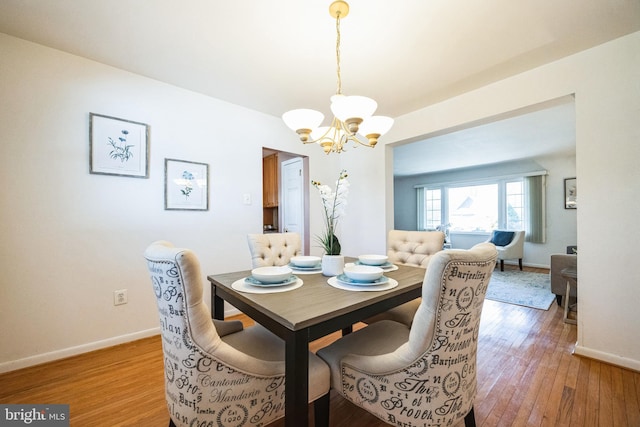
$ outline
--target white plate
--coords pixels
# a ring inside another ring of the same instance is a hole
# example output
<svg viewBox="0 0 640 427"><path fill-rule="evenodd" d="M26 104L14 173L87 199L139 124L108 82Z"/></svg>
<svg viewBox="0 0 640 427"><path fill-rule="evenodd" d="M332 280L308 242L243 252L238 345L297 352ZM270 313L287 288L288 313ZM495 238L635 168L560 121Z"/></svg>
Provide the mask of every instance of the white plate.
<svg viewBox="0 0 640 427"><path fill-rule="evenodd" d="M384 272L388 272L398 270L398 266L389 262L388 262L378 267L383 269ZM345 267L352 265L363 265L358 262L360 261L357 261L353 263L349 263L345 264Z"/></svg>
<svg viewBox="0 0 640 427"><path fill-rule="evenodd" d="M342 284L354 286L374 286L381 285L385 284L389 282L389 278L384 276L381 277L373 281L363 281L355 280L350 278L345 274L341 274L336 276L337 280Z"/></svg>
<svg viewBox="0 0 640 427"><path fill-rule="evenodd" d="M294 274L299 275L307 275L318 274L322 272L322 270L320 266L319 268L313 269L300 269L292 268Z"/></svg>
<svg viewBox="0 0 640 427"><path fill-rule="evenodd" d="M337 281L337 277L332 277L328 279L328 284L333 287L339 289L351 291L384 291L392 289L398 286L398 282L394 279L388 278L388 282L386 284L371 286L355 286L343 283L338 280Z"/></svg>
<svg viewBox="0 0 640 427"><path fill-rule="evenodd" d="M289 263L288 265L292 270L309 271L320 271L321 269L321 263L316 264L318 265L308 267L306 266L299 266L292 264L294 263Z"/></svg>
<svg viewBox="0 0 640 427"><path fill-rule="evenodd" d="M303 281L299 279L294 283L290 285L282 286L254 286L247 283L244 279L240 279L232 284L232 288L236 290L241 292L258 294L277 293L289 291L297 289L303 285Z"/></svg>
<svg viewBox="0 0 640 427"><path fill-rule="evenodd" d="M268 283L262 282L258 280L252 276L250 276L244 279L247 284L252 286L265 287L272 287L285 286L290 285L295 283L299 279L295 275L291 275L287 280L281 282L273 283Z"/></svg>
<svg viewBox="0 0 640 427"><path fill-rule="evenodd" d="M388 268L395 265L388 261L384 263L379 265L367 264L361 262L361 261L358 260L354 262L355 265L372 266L383 268Z"/></svg>

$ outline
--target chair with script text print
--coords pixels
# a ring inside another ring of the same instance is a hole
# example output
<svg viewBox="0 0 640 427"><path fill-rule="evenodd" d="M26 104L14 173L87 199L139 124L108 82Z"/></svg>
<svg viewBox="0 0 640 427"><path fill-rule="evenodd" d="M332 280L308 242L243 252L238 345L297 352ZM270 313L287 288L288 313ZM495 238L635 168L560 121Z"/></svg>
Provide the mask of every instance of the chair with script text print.
<svg viewBox="0 0 640 427"><path fill-rule="evenodd" d="M284 266L289 264L291 258L295 256L302 255L301 239L300 234L291 232L285 233L248 234L247 239L252 260L252 268L268 266Z"/></svg>
<svg viewBox="0 0 640 427"><path fill-rule="evenodd" d="M473 407L477 389L476 372L476 357L481 314L485 295L496 260L497 254L494 244L481 243L468 250L455 250L441 251L433 256L426 271L422 289L422 298L410 330L404 324L387 320L377 322L342 337L316 353L331 366L331 387L348 400L393 426L452 426L464 420L467 427L475 425Z"/></svg>
<svg viewBox="0 0 640 427"><path fill-rule="evenodd" d="M259 325L244 328L240 321L213 321L203 299L203 287L199 262L194 253L187 249L176 248L162 240L151 244L146 250L145 255L159 312L163 352L164 356L165 392L170 418L169 426L219 426L266 425L284 416L285 380L285 342ZM320 358L309 353L309 402L314 402L315 426L327 426L329 417L329 368Z"/></svg>
<svg viewBox="0 0 640 427"><path fill-rule="evenodd" d="M427 268L430 260L435 254L443 249L445 238L445 233L441 231L418 231L390 230L388 235L387 252L389 262L396 264L413 266ZM417 309L420 304L420 297L406 303L364 320L365 323L372 323L381 320L394 320L405 324L410 327Z"/></svg>
<svg viewBox="0 0 640 427"><path fill-rule="evenodd" d="M518 259L519 268L522 272L523 267L522 263L524 254L525 230L514 231L506 230L493 230L491 237L486 241L492 243L495 245L498 252L498 259L500 262L500 270L504 272L504 260L514 259Z"/></svg>

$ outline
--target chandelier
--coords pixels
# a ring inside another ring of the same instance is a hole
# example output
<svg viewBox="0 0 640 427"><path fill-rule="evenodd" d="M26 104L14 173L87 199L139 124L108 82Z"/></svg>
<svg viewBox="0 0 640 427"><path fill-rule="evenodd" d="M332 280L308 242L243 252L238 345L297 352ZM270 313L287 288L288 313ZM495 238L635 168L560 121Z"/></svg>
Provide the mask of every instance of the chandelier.
<svg viewBox="0 0 640 427"><path fill-rule="evenodd" d="M339 153L345 151L345 145L351 140L354 146L361 145L373 148L377 143L379 137L389 131L393 123L393 119L385 116L372 116L377 107L377 102L370 98L362 96L346 96L342 94L342 89L340 63L340 20L349 14L349 6L344 0L333 1L329 8L330 15L336 19L336 32L337 92L331 98L331 110L334 115L330 126L320 126L325 116L321 112L309 109L297 109L289 111L283 114L282 118L286 125L297 133L303 143L318 143L327 155L332 152Z"/></svg>

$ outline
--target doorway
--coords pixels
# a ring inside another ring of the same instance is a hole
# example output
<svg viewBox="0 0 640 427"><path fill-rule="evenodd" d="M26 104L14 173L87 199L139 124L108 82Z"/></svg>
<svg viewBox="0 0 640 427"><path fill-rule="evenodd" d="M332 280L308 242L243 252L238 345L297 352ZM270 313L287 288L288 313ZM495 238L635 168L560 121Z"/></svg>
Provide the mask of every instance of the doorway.
<svg viewBox="0 0 640 427"><path fill-rule="evenodd" d="M296 154L267 148L263 148L263 225L264 233L287 232L296 232L300 234L303 254L309 254L309 198L308 157Z"/></svg>

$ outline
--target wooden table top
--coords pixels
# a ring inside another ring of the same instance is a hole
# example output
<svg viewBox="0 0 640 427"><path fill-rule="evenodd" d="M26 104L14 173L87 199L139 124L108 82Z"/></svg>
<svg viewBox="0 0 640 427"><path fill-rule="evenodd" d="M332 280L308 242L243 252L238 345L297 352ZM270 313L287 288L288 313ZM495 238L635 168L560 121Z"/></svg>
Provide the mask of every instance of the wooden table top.
<svg viewBox="0 0 640 427"><path fill-rule="evenodd" d="M385 276L398 281L398 287L385 291L352 291L337 289L327 283L329 278L320 273L297 275L303 282L302 287L289 291L274 293L248 293L235 290L230 286L236 281L250 276L250 270L208 276L208 280L214 285L219 286L224 299L233 304L235 299L260 310L264 314L289 329L295 331L339 317L343 315L394 297L403 295L410 291L415 294L417 289L421 289L425 272L423 268L400 265L397 271L385 272Z"/></svg>

